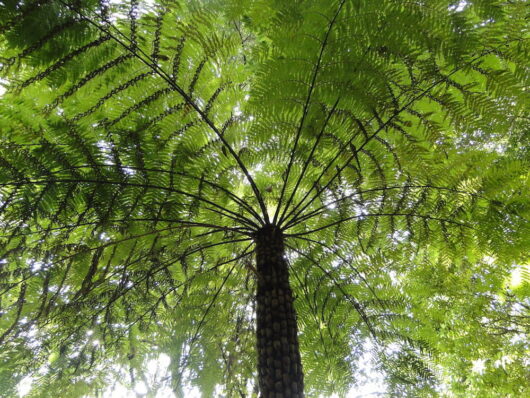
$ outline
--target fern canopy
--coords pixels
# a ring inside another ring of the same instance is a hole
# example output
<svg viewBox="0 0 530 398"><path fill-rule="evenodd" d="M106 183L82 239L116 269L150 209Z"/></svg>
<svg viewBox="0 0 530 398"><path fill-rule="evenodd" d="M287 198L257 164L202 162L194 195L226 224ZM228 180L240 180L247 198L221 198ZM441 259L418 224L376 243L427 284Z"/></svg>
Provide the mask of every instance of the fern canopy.
<svg viewBox="0 0 530 398"><path fill-rule="evenodd" d="M294 1L90 0L1 0L0 9L0 151L0 396L14 397L23 385L28 397L105 397L121 388L148 396L184 396L195 387L206 397L257 397L255 298L258 276L254 263L255 234L267 223L282 228L298 322L298 331L307 397L344 396L361 386L368 364L383 380L384 397L520 397L529 395L530 272L528 94L528 31L524 1L466 0L395 1L387 0Z"/></svg>

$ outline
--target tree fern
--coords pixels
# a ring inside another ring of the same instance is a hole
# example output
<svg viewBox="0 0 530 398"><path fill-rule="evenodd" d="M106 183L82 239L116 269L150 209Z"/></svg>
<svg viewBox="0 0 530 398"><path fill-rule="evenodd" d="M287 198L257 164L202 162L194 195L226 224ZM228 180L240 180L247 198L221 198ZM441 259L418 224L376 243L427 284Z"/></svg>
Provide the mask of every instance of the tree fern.
<svg viewBox="0 0 530 398"><path fill-rule="evenodd" d="M179 397L195 385L206 396L294 397L345 394L356 385L362 353L368 350L387 382L387 396L523 396L529 389L524 367L529 348L523 336L528 332L528 154L526 148L527 27L523 2L469 1L394 2L357 0L281 2L199 1L89 1L47 0L26 2L6 0L0 3L0 74L7 89L0 99L0 299L0 387L10 397L26 375L34 382L28 396L102 396L118 383L129 390L146 383L150 395L170 390ZM155 381L148 365L169 356L165 375ZM473 361L487 360L481 372L473 372ZM517 271L523 276L519 285L509 282Z"/></svg>

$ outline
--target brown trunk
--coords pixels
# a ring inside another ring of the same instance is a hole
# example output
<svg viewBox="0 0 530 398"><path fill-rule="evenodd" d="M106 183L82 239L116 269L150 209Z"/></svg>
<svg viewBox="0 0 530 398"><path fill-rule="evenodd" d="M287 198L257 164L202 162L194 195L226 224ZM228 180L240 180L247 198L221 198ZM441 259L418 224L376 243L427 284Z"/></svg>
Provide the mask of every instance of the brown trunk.
<svg viewBox="0 0 530 398"><path fill-rule="evenodd" d="M297 326L292 293L289 283L288 265L284 255L283 235L277 227L269 225L260 230L256 236L256 254L258 278L257 295L257 340L258 362L258 375L261 398L300 398L304 397L303 388L303 376L297 334Z"/></svg>

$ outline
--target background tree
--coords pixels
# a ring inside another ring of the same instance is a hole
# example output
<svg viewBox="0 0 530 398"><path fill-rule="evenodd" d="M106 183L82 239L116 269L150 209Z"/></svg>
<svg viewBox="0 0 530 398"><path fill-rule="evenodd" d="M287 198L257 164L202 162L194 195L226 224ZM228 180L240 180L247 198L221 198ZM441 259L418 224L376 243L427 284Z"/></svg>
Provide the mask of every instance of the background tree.
<svg viewBox="0 0 530 398"><path fill-rule="evenodd" d="M379 370L386 376L388 396L524 396L528 391L528 254L528 141L524 105L527 83L527 29L523 1L443 1L415 2L377 1L136 1L2 0L0 17L2 82L8 90L1 99L0 190L1 263L0 378L3 395L14 396L17 383L28 374L34 380L29 396L99 396L117 381L130 388L146 383L151 397L168 386L179 396L191 385L198 386L205 396L293 396L346 393L363 372L362 353L371 350ZM164 362L167 375L154 380L150 365Z"/></svg>

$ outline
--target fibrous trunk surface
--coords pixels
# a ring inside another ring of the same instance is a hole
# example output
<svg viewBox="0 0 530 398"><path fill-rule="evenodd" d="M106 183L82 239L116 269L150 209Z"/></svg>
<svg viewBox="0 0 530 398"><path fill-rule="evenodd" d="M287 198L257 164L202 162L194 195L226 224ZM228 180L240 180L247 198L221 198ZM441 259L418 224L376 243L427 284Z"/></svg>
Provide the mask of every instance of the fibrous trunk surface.
<svg viewBox="0 0 530 398"><path fill-rule="evenodd" d="M257 296L257 340L259 385L262 398L300 398L304 396L303 389L303 378L297 333L296 314L293 305L293 297L289 282L288 264L284 256L284 249L283 236L280 229L272 225L268 225L258 232L256 238L256 256L258 277Z"/></svg>

